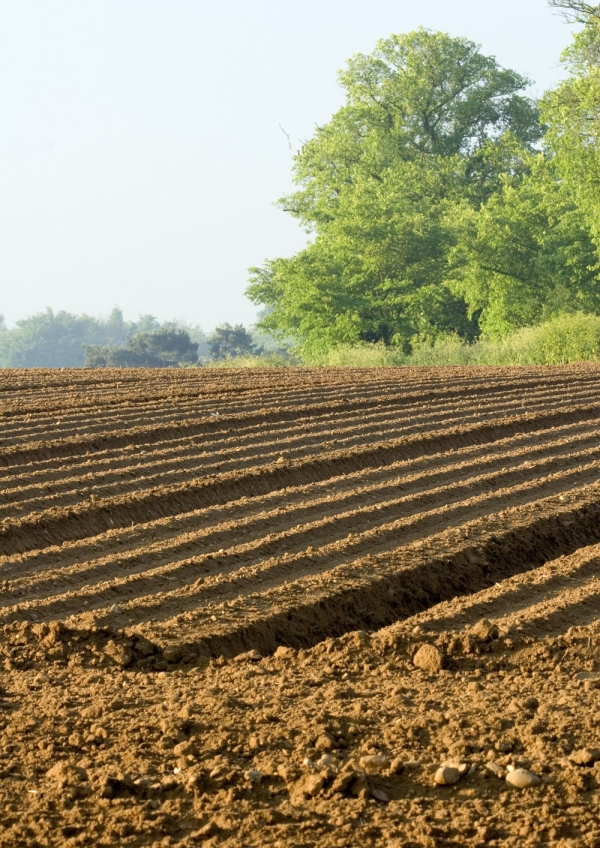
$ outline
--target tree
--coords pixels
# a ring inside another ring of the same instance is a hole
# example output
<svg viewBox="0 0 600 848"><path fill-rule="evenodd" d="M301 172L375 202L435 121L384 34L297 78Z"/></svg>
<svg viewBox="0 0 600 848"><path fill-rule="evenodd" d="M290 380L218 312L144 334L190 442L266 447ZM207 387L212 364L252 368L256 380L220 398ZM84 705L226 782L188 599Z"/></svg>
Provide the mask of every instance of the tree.
<svg viewBox="0 0 600 848"><path fill-rule="evenodd" d="M450 209L463 201L476 209L500 188L500 174L510 171L516 181L522 177L524 157L541 136L536 105L520 93L528 81L512 71L503 69L493 59L482 55L471 41L422 30L378 42L373 55L356 55L339 76L346 93L346 103L294 158L294 178L300 190L279 202L315 236L307 248L292 258L271 260L252 270L248 297L272 310L259 326L268 331L290 334L303 343L304 352L345 342L374 341L409 345L411 337L451 330L470 340L479 331L475 321L468 318L466 302L446 284L448 256L454 245L455 233L448 224Z"/></svg>
<svg viewBox="0 0 600 848"><path fill-rule="evenodd" d="M240 324L232 326L227 322L218 326L210 337L210 354L213 359L218 360L247 354L252 355L261 353L254 345L251 334Z"/></svg>
<svg viewBox="0 0 600 848"><path fill-rule="evenodd" d="M544 96L543 103L544 118L549 123L548 142L555 157L558 172L573 194L585 218L597 245L600 244L600 7L578 2L562 2L552 4L570 9L584 24L583 29L575 35L573 43L562 56L570 72L570 77Z"/></svg>
<svg viewBox="0 0 600 848"><path fill-rule="evenodd" d="M483 330L489 335L501 335L527 325L537 324L562 313L600 313L600 289L598 256L584 217L568 188L557 176L552 159L543 154L532 156L531 170L518 185L507 179L499 192L477 211L465 205L457 214L457 245L451 257L455 264L453 290L465 298L471 315L476 314Z"/></svg>
<svg viewBox="0 0 600 848"><path fill-rule="evenodd" d="M127 340L127 348L116 348L112 346L85 346L86 354L86 367L174 367L181 363L196 363L198 344L192 342L186 331L173 328L167 328L150 332L139 333Z"/></svg>
<svg viewBox="0 0 600 848"><path fill-rule="evenodd" d="M587 3L582 0L549 0L550 6L564 10L565 15L578 22L583 23L588 23L595 18L600 20L600 5L594 5Z"/></svg>
<svg viewBox="0 0 600 848"><path fill-rule="evenodd" d="M82 343L93 343L99 340L102 332L98 320L88 315L74 315L64 311L54 312L51 308L16 322L16 326L2 333L0 339L0 366L26 368L35 367L81 367L84 357Z"/></svg>

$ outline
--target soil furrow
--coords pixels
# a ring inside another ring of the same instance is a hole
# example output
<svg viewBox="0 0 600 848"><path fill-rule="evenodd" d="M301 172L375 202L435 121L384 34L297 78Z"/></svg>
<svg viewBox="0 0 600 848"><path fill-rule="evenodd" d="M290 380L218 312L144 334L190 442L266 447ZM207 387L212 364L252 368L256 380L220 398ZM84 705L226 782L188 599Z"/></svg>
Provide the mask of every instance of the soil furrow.
<svg viewBox="0 0 600 848"><path fill-rule="evenodd" d="M38 601L32 597L33 587L28 590L28 608L47 619L81 612L84 600L91 608L108 603L128 603L127 610L131 620L144 622L149 618L164 618L166 613L157 611L166 602L168 606L176 605L179 612L229 600L233 601L259 586L264 591L296 579L299 572L321 575L334 569L338 564L369 554L392 553L418 539L424 539L486 515L490 516L513 505L521 505L598 480L600 462L596 461L566 472L559 472L505 489L497 489L454 503L432 500L428 509L378 526L364 526L354 517L355 532L340 541L331 541L295 554L287 552L267 559L250 557L250 563L244 563L243 550L233 549L213 557L200 555L174 568L171 574L161 567L158 574L145 574L113 579L108 583L92 584L63 593L59 599ZM165 581L174 584L165 594L163 588Z"/></svg>
<svg viewBox="0 0 600 848"><path fill-rule="evenodd" d="M411 619L411 626L421 626L433 632L460 630L474 625L484 617L500 624L506 631L528 636L562 632L565 620L583 622L590 607L594 618L600 618L600 545L594 544L577 550L570 555L551 560L526 574L507 579L487 589L437 605L431 609Z"/></svg>
<svg viewBox="0 0 600 848"><path fill-rule="evenodd" d="M485 413L479 411L474 415L440 413L440 419L432 415L422 422L420 415L411 415L411 426L400 426L395 422L384 422L331 430L321 434L317 442L305 432L296 436L296 441L291 441L289 434L283 444L278 439L255 444L246 449L239 445L240 439L233 438L202 446L203 451L183 460L180 455L157 466L156 462L124 467L120 472L87 473L82 477L69 477L15 490L6 489L0 492L0 498L8 498L10 502L0 505L0 519L4 514L14 518L20 515L29 514L52 508L79 504L86 498L97 499L110 497L194 479L200 470L207 474L252 468L273 462L283 455L286 460L305 459L308 450L351 449L361 444L420 433L434 426L448 428L459 423L463 426L508 414L510 409L503 406L493 412ZM537 405L531 402L529 412L535 411ZM358 434L353 438L348 435L353 431ZM390 427L387 433L384 428L386 424Z"/></svg>
<svg viewBox="0 0 600 848"><path fill-rule="evenodd" d="M176 425L172 423L141 426L110 434L102 431L92 438L84 436L8 447L0 452L0 466L10 466L53 458L60 458L111 448L126 447L130 445L149 444L167 439L211 433L220 428L239 428L243 426L264 425L314 416L321 413L368 410L373 407L373 398L310 405L301 405L284 408L257 407L254 412L209 416L199 421L180 419ZM387 403L394 405L424 404L441 397L456 398L461 396L460 388L440 392L426 392L421 395L398 395L388 399L384 396L377 398L378 406ZM474 395L483 394L487 397L491 394L504 391L504 386L481 386ZM524 380L523 390L529 388Z"/></svg>
<svg viewBox="0 0 600 848"><path fill-rule="evenodd" d="M279 645L306 646L353 629L373 629L414 615L446 600L471 594L511 576L529 571L558 556L570 554L583 546L597 542L600 535L600 489L596 483L571 493L569 505L554 496L505 509L491 522L485 514L473 518L463 526L449 528L385 554L375 554L337 566L324 578L313 574L289 582L281 589L255 586L255 593L249 592L234 603L218 602L200 610L185 602L185 595L163 601L148 602L143 616L136 600L132 606L115 596L122 610L117 613L95 611L94 620L112 624L148 621L143 630L152 638L163 639L172 632L171 616L176 615L181 633L210 654L231 656L254 647L268 654ZM71 610L81 615L81 604Z"/></svg>
<svg viewBox="0 0 600 848"><path fill-rule="evenodd" d="M74 464L64 466L65 459L40 461L23 467L11 466L11 476L5 485L7 492L14 486L20 486L24 480L53 480L78 472L87 479L111 472L124 475L133 473L137 475L150 473L152 459L155 453L171 454L173 463L190 454L198 456L216 449L220 443L224 450L230 450L233 445L236 456L240 456L240 449L247 446L250 450L265 443L265 429L261 424L233 434L231 429L218 431L209 438L198 442L198 437L186 437L155 443L147 462L139 458L148 452L138 450L133 456L136 465L132 465L132 445L116 451L101 451L94 453L93 459L77 456L72 457ZM270 426L269 433L272 442L286 442L278 448L288 450L293 439L297 439L302 444L320 447L329 439L328 447L332 446L333 436L338 436L337 441L345 434L353 434L371 427L373 422L380 421L383 427L390 426L389 413L380 410L358 417L353 412L346 415L328 415L315 419L302 420L299 426L290 427L288 422ZM417 422L425 429L430 428L438 418L451 420L447 414L461 415L468 419L461 410L464 405L448 404L444 402L441 406L430 404L424 414L419 407L404 410L404 416L409 417L411 424L397 425L398 418L396 410L391 425L408 434ZM511 404L495 405L493 400L487 404L479 403L475 414L470 417L476 419L489 405L497 417L511 409ZM542 399L537 393L531 399L530 413L535 407L533 401ZM579 404L590 397L586 395L578 395ZM522 408L523 404L522 396L518 396L516 404ZM467 404L465 408L469 414L470 410ZM92 466L95 474L89 473Z"/></svg>
<svg viewBox="0 0 600 848"><path fill-rule="evenodd" d="M472 426L387 442L351 452L332 453L316 460L276 463L254 472L226 474L214 481L204 480L158 490L132 494L129 498L113 498L107 502L64 510L60 509L14 522L4 521L0 527L0 554L23 552L47 543L54 543L96 535L109 529L216 504L223 504L238 497L260 495L299 482L314 482L369 467L386 465L399 460L501 439L513 434L562 425L566 423L597 419L600 406L594 405L580 408L566 408L559 411L525 415Z"/></svg>
<svg viewBox="0 0 600 848"><path fill-rule="evenodd" d="M307 548L328 545L387 526L397 518L417 515L424 507L428 512L501 487L506 490L528 480L542 481L550 473L587 465L600 454L596 433L593 447L568 453L562 444L559 456L528 461L521 453L519 465L510 469L505 466L506 456L483 464L497 469L468 477L469 467L452 468L452 483L441 486L435 484L451 470L430 472L413 478L404 475L385 487L379 483L376 488L354 490L345 500L327 501L316 504L319 516L316 520L296 512L274 515L271 527L266 516L253 527L255 539L248 539L249 529L238 523L230 527L221 525L168 545L158 543L129 555L121 551L113 558L106 558L96 564L66 569L63 561L61 570L12 581L10 588L0 599L3 606L17 602L22 594L32 598L48 597L66 591L73 591L74 584L92 586L110 579L122 584L141 571L159 587L163 578L183 583L197 580L199 556L217 555L219 574L235 571L270 557L301 553ZM375 503L366 503L374 492L378 498ZM7 569L2 567L0 577L6 579ZM323 517L322 508L327 507L331 514ZM204 558L202 564L208 573L209 565ZM482 471L482 462L477 470Z"/></svg>
<svg viewBox="0 0 600 848"><path fill-rule="evenodd" d="M112 551L123 563L138 552L142 560L158 548L166 551L188 549L188 539L193 544L197 534L219 532L229 534L247 531L257 537L306 521L335 514L339 507L362 495L371 502L380 501L387 489L396 487L399 479L404 492L417 491L425 486L460 478L471 473L474 462L482 470L517 466L533 458L559 454L582 446L588 437L594 438L595 431L577 424L559 428L510 437L488 445L470 447L413 460L396 462L387 466L368 469L303 486L291 487L252 499L242 498L223 505L137 525L131 528L110 531L106 534L10 557L0 557L1 568L0 577L9 578L47 568L55 570L85 561L91 563L103 558ZM216 547L221 548L227 540L226 536Z"/></svg>

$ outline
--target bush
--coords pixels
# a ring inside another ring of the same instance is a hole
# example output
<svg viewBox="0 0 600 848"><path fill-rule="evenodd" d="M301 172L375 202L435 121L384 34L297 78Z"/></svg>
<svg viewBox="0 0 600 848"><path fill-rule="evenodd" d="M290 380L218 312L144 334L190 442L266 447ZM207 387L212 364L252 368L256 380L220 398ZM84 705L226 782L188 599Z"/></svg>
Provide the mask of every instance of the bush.
<svg viewBox="0 0 600 848"><path fill-rule="evenodd" d="M477 365L555 365L600 359L600 316L575 313L560 315L537 326L523 328L515 333L497 338L484 338L469 344L455 335L439 336L435 341L419 340L413 342L411 354L407 354L379 343L337 347L316 357L309 363L315 365L369 367L399 365L422 366Z"/></svg>

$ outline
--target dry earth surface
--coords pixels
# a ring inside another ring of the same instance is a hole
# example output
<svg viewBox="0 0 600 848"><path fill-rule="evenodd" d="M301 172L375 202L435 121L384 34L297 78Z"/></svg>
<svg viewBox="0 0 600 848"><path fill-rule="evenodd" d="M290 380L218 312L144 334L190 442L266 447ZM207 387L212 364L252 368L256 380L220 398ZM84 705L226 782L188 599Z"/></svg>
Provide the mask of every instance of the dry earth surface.
<svg viewBox="0 0 600 848"><path fill-rule="evenodd" d="M390 846L600 846L600 365L513 369L82 370L0 371L0 847L10 846Z"/></svg>

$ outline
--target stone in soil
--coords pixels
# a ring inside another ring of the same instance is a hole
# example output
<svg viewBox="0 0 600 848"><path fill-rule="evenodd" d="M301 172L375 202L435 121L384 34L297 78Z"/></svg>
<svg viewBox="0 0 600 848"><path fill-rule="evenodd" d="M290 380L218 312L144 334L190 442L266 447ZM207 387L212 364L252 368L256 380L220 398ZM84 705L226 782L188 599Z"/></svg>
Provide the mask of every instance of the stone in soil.
<svg viewBox="0 0 600 848"><path fill-rule="evenodd" d="M437 785L444 786L454 785L460 780L461 774L458 768L450 766L444 766L437 769L434 776L434 781Z"/></svg>
<svg viewBox="0 0 600 848"><path fill-rule="evenodd" d="M439 649L432 645L428 644L424 644L417 651L413 658L414 665L423 670L431 674L436 674L443 668L443 658Z"/></svg>
<svg viewBox="0 0 600 848"><path fill-rule="evenodd" d="M538 786L541 782L541 778L529 770L521 768L515 768L508 772L506 777L506 781L512 788L523 789Z"/></svg>

